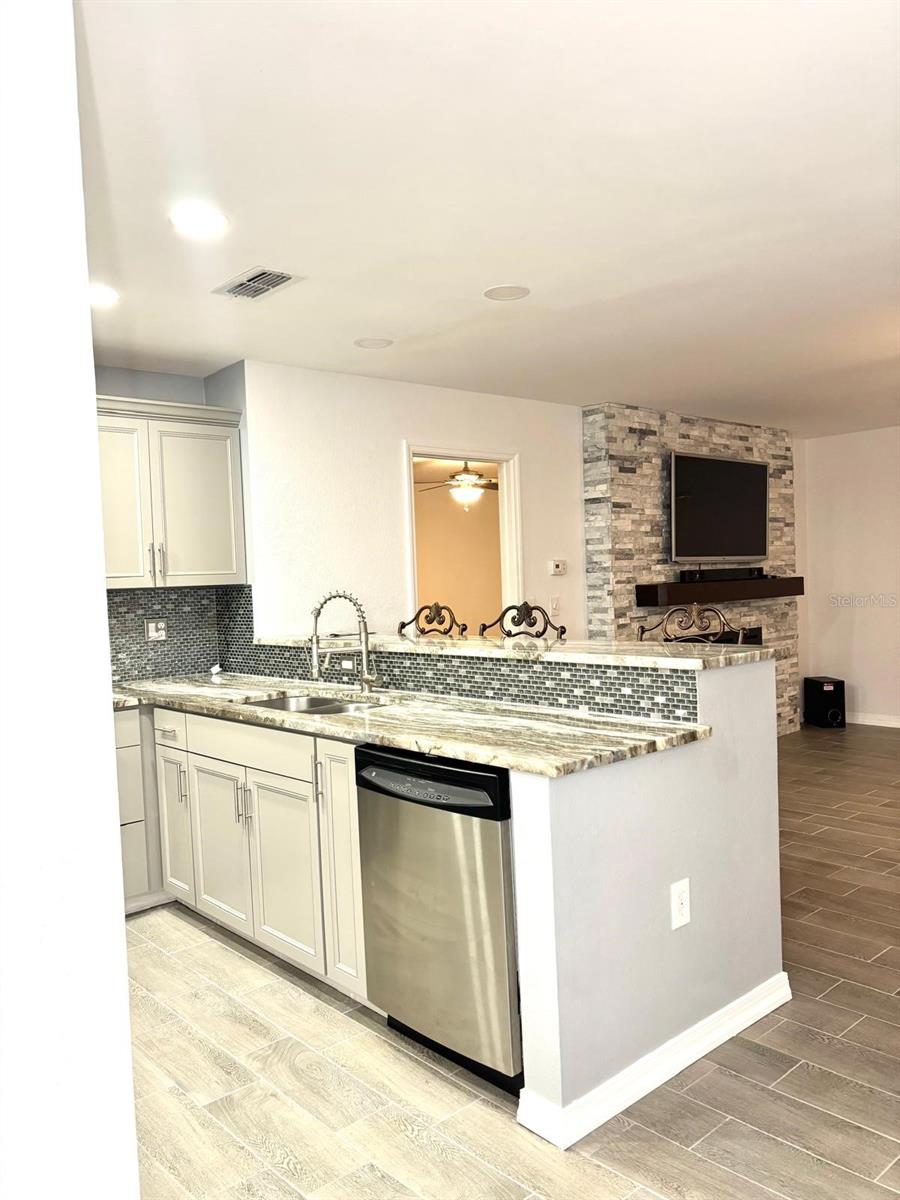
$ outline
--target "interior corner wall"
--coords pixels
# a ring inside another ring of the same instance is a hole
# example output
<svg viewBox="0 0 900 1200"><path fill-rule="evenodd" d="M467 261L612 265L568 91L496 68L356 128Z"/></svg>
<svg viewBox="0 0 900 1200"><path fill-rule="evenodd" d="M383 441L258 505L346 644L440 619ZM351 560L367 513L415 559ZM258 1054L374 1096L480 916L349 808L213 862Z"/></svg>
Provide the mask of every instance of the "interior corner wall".
<svg viewBox="0 0 900 1200"><path fill-rule="evenodd" d="M199 405L206 403L203 378L168 373L145 371L105 366L101 364L95 364L96 389L98 394L126 398Z"/></svg>
<svg viewBox="0 0 900 1200"><path fill-rule="evenodd" d="M800 540L806 584L806 614L800 640L803 672L812 675L829 675L844 679L849 722L900 727L900 426L805 440L801 447L803 528Z"/></svg>
<svg viewBox="0 0 900 1200"><path fill-rule="evenodd" d="M638 625L658 619L661 610L635 607L635 584L676 580L680 567L670 561L670 455L672 450L769 462L769 554L763 565L770 575L796 574L793 459L791 435L785 431L620 404L607 404L583 410L583 427L585 548L589 635L617 642L636 639ZM794 732L800 724L797 601L790 598L720 604L726 616L736 626L762 626L764 642L776 651L778 733Z"/></svg>

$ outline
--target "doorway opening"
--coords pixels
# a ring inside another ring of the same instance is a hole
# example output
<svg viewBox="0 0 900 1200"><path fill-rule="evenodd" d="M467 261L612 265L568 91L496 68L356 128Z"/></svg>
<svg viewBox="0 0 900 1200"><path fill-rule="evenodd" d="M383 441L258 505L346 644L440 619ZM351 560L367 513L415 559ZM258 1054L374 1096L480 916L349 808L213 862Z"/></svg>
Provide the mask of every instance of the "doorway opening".
<svg viewBox="0 0 900 1200"><path fill-rule="evenodd" d="M412 516L414 544L414 600L416 608L437 601L451 608L458 621L468 626L469 635L477 634L479 624L493 621L503 606L505 590L505 526L510 510L510 462L497 459L453 457L446 454L412 452L411 457Z"/></svg>

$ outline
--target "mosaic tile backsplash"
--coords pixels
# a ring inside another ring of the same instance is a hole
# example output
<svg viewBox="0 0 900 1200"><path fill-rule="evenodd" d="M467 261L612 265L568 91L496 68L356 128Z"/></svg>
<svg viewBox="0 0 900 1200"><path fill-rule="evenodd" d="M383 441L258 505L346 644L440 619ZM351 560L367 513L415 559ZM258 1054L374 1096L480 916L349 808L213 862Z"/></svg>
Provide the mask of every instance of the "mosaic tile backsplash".
<svg viewBox="0 0 900 1200"><path fill-rule="evenodd" d="M488 660L443 654L440 658L413 654L373 652L372 661L386 688L590 711L595 713L691 722L697 720L696 672L609 665ZM309 651L303 647L258 646L253 643L252 589L249 585L212 588L174 589L170 592L146 590L110 592L110 630L114 678L123 679L205 671L218 660L225 671L298 678L310 678ZM168 617L168 642L154 645L144 642L143 617ZM349 682L338 665L339 653L322 675L328 682Z"/></svg>
<svg viewBox="0 0 900 1200"><path fill-rule="evenodd" d="M208 670L217 661L219 653L215 587L160 589L119 589L107 591L108 617L112 674L114 681L182 674ZM166 619L167 637L165 641L148 643L145 638L144 619Z"/></svg>

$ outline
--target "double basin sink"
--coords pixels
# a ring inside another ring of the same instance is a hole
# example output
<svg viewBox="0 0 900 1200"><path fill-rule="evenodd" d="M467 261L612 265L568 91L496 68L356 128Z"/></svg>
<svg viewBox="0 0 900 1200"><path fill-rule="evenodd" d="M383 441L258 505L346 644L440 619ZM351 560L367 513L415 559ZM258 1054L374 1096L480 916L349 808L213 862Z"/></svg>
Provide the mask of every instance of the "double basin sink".
<svg viewBox="0 0 900 1200"><path fill-rule="evenodd" d="M313 715L327 715L363 713L375 708L384 707L379 701L366 702L360 701L344 701L337 697L305 695L301 696L283 696L272 699L249 701L256 707L263 707Z"/></svg>

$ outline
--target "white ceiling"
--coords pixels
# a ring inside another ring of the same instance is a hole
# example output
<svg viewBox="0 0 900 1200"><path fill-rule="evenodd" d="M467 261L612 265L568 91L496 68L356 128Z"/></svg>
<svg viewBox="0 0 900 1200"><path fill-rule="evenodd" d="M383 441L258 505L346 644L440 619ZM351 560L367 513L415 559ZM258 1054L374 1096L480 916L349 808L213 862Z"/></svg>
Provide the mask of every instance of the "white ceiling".
<svg viewBox="0 0 900 1200"><path fill-rule="evenodd" d="M234 0L230 3L84 0L77 5L81 110L91 274L121 291L120 305L95 315L96 359L107 365L202 375L243 357L583 405L613 400L823 433L895 424L900 396L897 229L900 189L898 114L898 6L891 0L595 0L488 0L478 3L437 0ZM212 199L230 217L230 233L216 244L189 243L175 236L165 217L170 204L188 195ZM211 289L256 264L301 274L306 280L256 303L211 295ZM505 305L482 298L484 288L504 281L528 285L531 297ZM387 351L359 350L355 337L395 338Z"/></svg>

